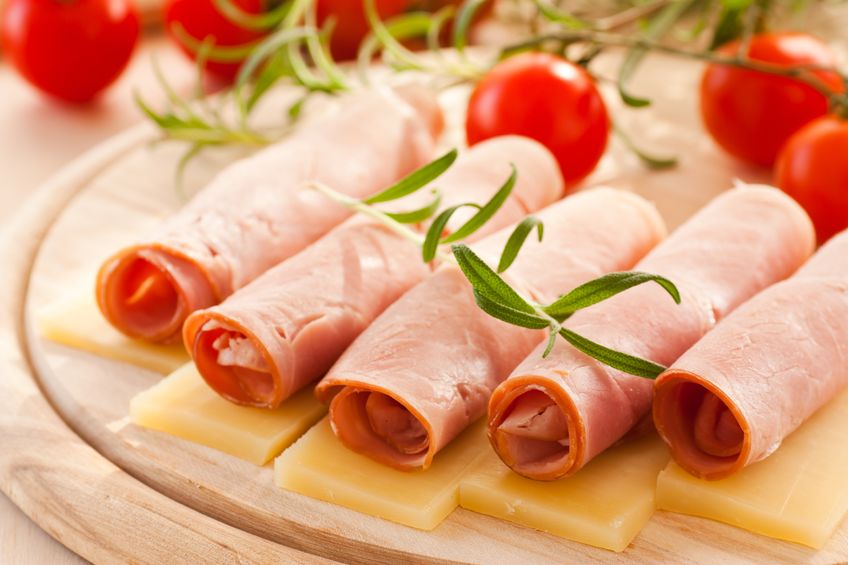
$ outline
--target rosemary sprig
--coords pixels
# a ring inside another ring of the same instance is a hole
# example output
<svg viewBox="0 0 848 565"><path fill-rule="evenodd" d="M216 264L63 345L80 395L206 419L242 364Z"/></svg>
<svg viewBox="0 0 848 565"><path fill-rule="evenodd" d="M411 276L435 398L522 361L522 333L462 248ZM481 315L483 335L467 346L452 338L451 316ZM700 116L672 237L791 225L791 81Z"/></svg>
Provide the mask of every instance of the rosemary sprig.
<svg viewBox="0 0 848 565"><path fill-rule="evenodd" d="M414 171L390 187L365 199L355 199L319 183L310 183L310 188L317 190L336 202L379 221L397 233L420 246L422 250L422 257L425 262L452 260L449 254L439 254L439 246L467 238L478 231L493 217L506 201L514 188L518 173L514 166L509 176L487 203L481 204L470 202L461 203L447 208L433 218L441 205L442 195L433 189L433 198L429 204L415 210L400 212L387 212L379 209L373 205L398 200L428 186L445 172L456 160L458 152L454 149L442 156ZM452 233L446 233L447 224L456 212L465 208L474 208L477 212ZM423 236L405 225L421 223L432 218L431 224ZM517 254L526 237L520 238L512 238L511 253Z"/></svg>
<svg viewBox="0 0 848 565"><path fill-rule="evenodd" d="M647 48L637 46L630 49L627 55L619 68L618 79L618 92L623 102L632 107L644 107L650 105L650 99L635 96L629 93L625 86L647 53ZM695 0L676 0L669 4L654 18L650 20L643 34L646 39L657 40L664 36L680 18L689 7L693 4Z"/></svg>
<svg viewBox="0 0 848 565"><path fill-rule="evenodd" d="M440 80L441 87L476 82L501 59L526 50L551 49L588 68L599 52L608 47L625 47L629 52L618 69L617 86L624 103L635 107L648 106L650 99L632 94L628 88L629 79L647 53L660 52L684 58L734 66L796 79L809 85L828 97L833 111L839 113L848 108L848 89L833 91L815 75L817 71L839 72L834 68L809 65L785 67L748 59L745 44L751 34L763 28L766 17L777 0L655 0L647 2L625 2L624 9L599 18L563 11L553 0L531 0L538 12L530 26L534 36L503 48L487 62L471 61L466 49L469 26L484 0L465 0L457 9L450 5L433 14L415 11L381 22L373 0L365 0L364 7L373 32L362 43L358 59L359 79L364 85L369 83L368 72L375 56L381 56L384 64L396 72L416 71ZM328 46L334 23L330 17L319 30L316 23L315 0L286 0L263 14L247 14L231 0L213 0L220 11L237 24L253 30L268 30L268 35L259 42L229 47L204 45L177 26L174 31L186 47L196 52L206 48L209 61L235 61L247 56L234 86L234 96L222 100L236 102L237 121L222 119L217 111L191 114L189 105L171 95L171 107L159 113L142 103L142 110L161 128L166 137L190 143L186 156L195 156L204 146L230 144L262 145L279 139L298 116L305 100L317 92L334 94L353 89L355 77L331 58ZM674 46L660 42L678 24L681 14L690 10L700 10L700 22L691 33L701 35L712 31L714 42L741 36L740 51L732 56L713 51ZM284 114L281 126L261 133L249 124L249 116L259 102L279 82L289 82L304 92ZM624 142L649 168L664 168L677 164L673 158L654 157L639 150L635 143L618 131ZM425 55L408 49L402 41L412 38L424 39L429 49ZM449 21L453 24L452 52L441 49L442 32ZM641 31L622 33L612 31L643 20ZM538 19L547 22L546 32L539 32ZM840 74L848 87L848 77Z"/></svg>
<svg viewBox="0 0 848 565"><path fill-rule="evenodd" d="M550 353L558 335L580 351L616 369L642 377L655 378L664 370L662 366L598 344L562 326L573 313L608 299L626 290L652 281L669 293L676 303L680 303L680 293L671 281L658 275L636 271L612 273L581 285L547 305L537 304L525 298L492 269L465 244L455 242L451 247L452 254L438 254L438 246L466 238L487 223L507 199L515 184L518 174L514 166L509 177L486 204L466 203L448 208L432 221L424 236L407 226L411 223L419 223L432 217L441 203L441 194L433 190L434 199L426 206L409 212L391 213L379 210L374 204L397 200L428 186L448 169L457 157L453 150L408 175L394 185L367 199L354 199L315 182L310 186L338 203L374 219L421 247L425 263L437 258L440 262L455 261L471 284L476 302L485 313L510 324L533 329L548 329L549 335L544 357ZM501 255L498 272L502 272L513 263L529 234L535 229L541 242L543 235L543 224L537 217L528 216L514 228ZM445 226L453 213L464 207L474 207L478 212L452 234L444 235Z"/></svg>
<svg viewBox="0 0 848 565"><path fill-rule="evenodd" d="M479 307L493 317L511 324L532 329L549 329L549 338L543 356L547 356L553 348L557 334L579 351L615 369L644 378L655 378L666 368L653 362L611 349L590 340L567 328L562 327L562 323L575 312L605 300L635 286L649 282L658 283L679 305L680 296L676 286L670 281L658 275L638 272L611 273L582 285L548 305L535 304L525 299L493 270L465 244L454 244L452 251L461 269L473 287L475 299Z"/></svg>

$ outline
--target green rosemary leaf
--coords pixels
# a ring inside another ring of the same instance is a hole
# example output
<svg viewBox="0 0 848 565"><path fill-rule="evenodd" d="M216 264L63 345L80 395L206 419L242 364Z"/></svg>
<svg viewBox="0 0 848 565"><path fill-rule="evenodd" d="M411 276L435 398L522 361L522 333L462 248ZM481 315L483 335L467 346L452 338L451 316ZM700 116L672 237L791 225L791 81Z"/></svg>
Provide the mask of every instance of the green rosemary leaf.
<svg viewBox="0 0 848 565"><path fill-rule="evenodd" d="M589 27L586 22L576 17L557 9L556 7L541 0L536 0L535 4L543 18L553 23L556 23L572 29L583 29Z"/></svg>
<svg viewBox="0 0 848 565"><path fill-rule="evenodd" d="M385 53L389 53L399 61L413 69L424 69L417 55L402 45L381 20L376 8L375 0L363 0L363 4L369 24L374 35L382 46ZM426 26L421 34L426 34Z"/></svg>
<svg viewBox="0 0 848 565"><path fill-rule="evenodd" d="M554 327L549 325L549 335L545 350L542 355L543 359L548 357L552 351L555 345L559 330L562 329L558 326Z"/></svg>
<svg viewBox="0 0 848 565"><path fill-rule="evenodd" d="M644 107L651 104L651 100L634 96L627 92L626 85L648 51L645 47L637 47L630 48L630 50L619 68L618 81L618 88L621 99L627 105L633 107ZM644 39L654 41L666 34L695 0L674 0L664 8L651 20L643 34Z"/></svg>
<svg viewBox="0 0 848 565"><path fill-rule="evenodd" d="M442 240L442 243L450 243L464 239L468 237L481 228L500 208L507 199L514 188L517 178L517 171L514 165L511 164L512 172L506 181L490 200L480 208L478 212L464 224L454 232Z"/></svg>
<svg viewBox="0 0 848 565"><path fill-rule="evenodd" d="M661 170L675 167L678 163L677 157L673 156L658 156L650 154L639 147L636 144L617 124L614 124L613 131L627 148L640 159L643 165L652 170Z"/></svg>
<svg viewBox="0 0 848 565"><path fill-rule="evenodd" d="M534 216L528 216L520 223L516 227L508 239L502 252L497 271L498 273L502 273L510 267L516 258L528 235L536 228L538 235L538 240L542 242L544 231L544 225L541 219Z"/></svg>
<svg viewBox="0 0 848 565"><path fill-rule="evenodd" d="M311 91L325 91L326 89L324 85L306 61L303 55L299 44L295 42L291 42L286 45L285 51L287 55L290 66L291 64L292 77L298 84Z"/></svg>
<svg viewBox="0 0 848 565"><path fill-rule="evenodd" d="M480 258L467 246L463 244L456 244L452 246L453 255L461 269L475 290L481 295L506 307L529 314L535 314L535 309L527 302Z"/></svg>
<svg viewBox="0 0 848 565"><path fill-rule="evenodd" d="M619 94L624 104L633 108L638 108L645 107L651 105L651 100L647 98L637 97L630 94L623 87L619 87Z"/></svg>
<svg viewBox="0 0 848 565"><path fill-rule="evenodd" d="M447 223L455 212L465 207L473 207L479 210L480 206L472 203L464 203L447 208L441 212L434 220L426 232L424 241L422 245L422 257L425 262L432 261L435 257L439 245L442 239Z"/></svg>
<svg viewBox="0 0 848 565"><path fill-rule="evenodd" d="M733 40L741 36L745 28L744 17L745 13L752 4L752 0L724 0L720 2L721 6L721 10L717 22L714 27L710 44L709 49L713 50L728 42Z"/></svg>
<svg viewBox="0 0 848 565"><path fill-rule="evenodd" d="M426 165L414 171L402 179L392 186L381 192L363 200L364 204L373 204L395 200L413 193L425 186L443 174L454 162L458 155L457 149L452 150Z"/></svg>
<svg viewBox="0 0 848 565"><path fill-rule="evenodd" d="M459 53L463 52L467 44L467 35L474 16L477 12L488 0L464 0L460 7L454 22L453 31L453 46Z"/></svg>
<svg viewBox="0 0 848 565"><path fill-rule="evenodd" d="M434 189L432 192L434 196L433 200L427 205L418 209L406 212L385 212L386 215L396 221L403 224L412 224L419 223L433 216L440 206L442 199L441 193Z"/></svg>
<svg viewBox="0 0 848 565"><path fill-rule="evenodd" d="M285 1L275 8L259 14L255 14L247 12L242 9L232 0L213 0L214 7L231 22L243 29L254 30L267 30L276 27L287 15L291 6L290 2Z"/></svg>
<svg viewBox="0 0 848 565"><path fill-rule="evenodd" d="M491 316L498 319L513 325L533 329L542 329L550 326L548 320L537 315L528 313L512 308L501 303L490 299L476 289L473 290L474 297L478 307ZM557 334L553 333L555 339Z"/></svg>
<svg viewBox="0 0 848 565"><path fill-rule="evenodd" d="M427 45L429 50L438 56L441 54L441 45L440 40L445 23L454 16L455 10L453 6L448 5L434 13L430 19L426 35L427 39Z"/></svg>
<svg viewBox="0 0 848 565"><path fill-rule="evenodd" d="M279 50L269 58L256 79L251 85L251 90L247 100L243 102L243 113L250 113L265 93L280 80L291 75L291 69L285 52Z"/></svg>
<svg viewBox="0 0 848 565"><path fill-rule="evenodd" d="M328 82L327 86L336 90L343 90L347 89L345 76L330 54L328 44L329 38L335 26L335 18L331 16L322 32L306 38L306 45L314 65L323 72ZM305 25L318 28L314 4L305 13Z"/></svg>
<svg viewBox="0 0 848 565"><path fill-rule="evenodd" d="M253 49L240 68L234 86L237 92L245 86L258 68L264 61L276 53L283 47L294 42L299 42L309 36L319 32L313 28L301 27L297 28L283 28L271 34L265 38Z"/></svg>
<svg viewBox="0 0 848 565"><path fill-rule="evenodd" d="M654 379L662 373L667 368L653 362L610 349L594 342L566 328L561 328L559 333L564 339L578 350L608 366L626 373L643 378Z"/></svg>
<svg viewBox="0 0 848 565"><path fill-rule="evenodd" d="M309 97L309 92L298 99L288 107L287 113L290 119L295 120L299 118L301 114L303 108L305 104Z"/></svg>
<svg viewBox="0 0 848 565"><path fill-rule="evenodd" d="M206 122L196 113L187 100L180 96L174 89L166 77L159 63L159 59L155 55L151 57L151 64L153 72L157 82L164 92L169 102L175 111L180 110L185 114L186 118L179 118L173 111L172 114L181 123L173 125L176 127L197 127L202 128L207 126Z"/></svg>
<svg viewBox="0 0 848 565"><path fill-rule="evenodd" d="M578 310L583 309L603 301L632 287L649 282L654 282L660 285L678 305L681 300L677 287L670 280L658 275L636 271L611 273L581 285L564 295L548 306L543 307L543 311L560 322Z"/></svg>
<svg viewBox="0 0 848 565"><path fill-rule="evenodd" d="M425 36L438 15L433 15L426 12L412 12L382 22L383 27L389 35L399 41L411 38ZM368 69L372 63L374 56L382 47L381 39L372 30L361 43L357 59L357 73L364 84L371 84L368 75Z"/></svg>
<svg viewBox="0 0 848 565"><path fill-rule="evenodd" d="M215 46L209 49L207 55L207 60L218 62L240 62L248 56L261 44L262 40L259 40L235 46ZM190 51L195 54L200 50L204 42L195 38L185 30L184 26L179 22L173 22L171 25L171 31L179 42Z"/></svg>
<svg viewBox="0 0 848 565"><path fill-rule="evenodd" d="M204 75L208 60L209 53L214 47L214 36L207 36L201 44L195 56L195 71L196 75L192 98L196 101L203 104L207 103L204 87Z"/></svg>
<svg viewBox="0 0 848 565"><path fill-rule="evenodd" d="M181 119L171 113L166 113L160 114L156 112L143 100L138 92L134 92L134 99L136 104L143 113L160 128L164 130L168 130L176 127L180 127L183 123Z"/></svg>

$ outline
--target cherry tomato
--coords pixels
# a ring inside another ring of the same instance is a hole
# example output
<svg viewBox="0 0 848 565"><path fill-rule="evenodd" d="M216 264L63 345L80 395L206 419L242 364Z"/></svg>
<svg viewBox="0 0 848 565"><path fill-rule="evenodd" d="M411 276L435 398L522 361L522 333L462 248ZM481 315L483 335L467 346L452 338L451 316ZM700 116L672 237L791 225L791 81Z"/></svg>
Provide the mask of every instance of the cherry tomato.
<svg viewBox="0 0 848 565"><path fill-rule="evenodd" d="M779 151L790 136L811 120L826 114L829 105L826 97L812 87L794 79L725 65L711 64L705 69L700 88L701 113L706 128L718 144L731 154L745 161L764 166L772 165ZM781 66L812 64L827 66L834 65L834 56L826 45L810 35L799 33L774 33L753 36L747 56L752 59ZM814 76L833 91L842 91L843 86L838 74L826 72L815 72ZM717 52L727 55L736 55L740 43L736 41L722 46Z"/></svg>
<svg viewBox="0 0 848 565"><path fill-rule="evenodd" d="M330 49L333 57L339 60L348 60L356 58L361 41L367 36L371 28L365 13L364 0L317 0L316 7L316 13L318 24L323 25L329 17L333 16L335 20L335 25L330 42ZM400 14L406 9L409 0L375 0L375 6L380 18L384 20Z"/></svg>
<svg viewBox="0 0 848 565"><path fill-rule="evenodd" d="M492 69L477 85L470 98L465 125L468 143L471 145L492 137L509 134L523 135L539 141L549 149L557 159L565 180L569 187L589 174L596 166L605 150L609 135L610 123L604 102L592 79L582 68L554 55L542 53L526 53L509 58Z"/></svg>
<svg viewBox="0 0 848 565"><path fill-rule="evenodd" d="M238 46L258 40L266 35L265 31L244 28L233 22L218 10L213 0L168 0L165 6L165 21L168 32L179 46L191 59L195 59L196 53L175 34L175 25L180 24L190 36L200 43L208 37L214 37L216 46ZM213 56L206 62L205 71L223 81L232 82L238 73L242 61L228 62L215 61ZM260 14L264 8L262 0L232 0L233 4L245 12L252 14Z"/></svg>
<svg viewBox="0 0 848 565"><path fill-rule="evenodd" d="M41 90L62 100L78 103L89 101L115 81L127 65L138 38L139 30L139 16L129 0L8 0L0 22L0 35L3 39L4 51L9 60L25 79Z"/></svg>
<svg viewBox="0 0 848 565"><path fill-rule="evenodd" d="M801 204L811 217L816 228L818 240L822 243L838 232L848 228L848 121L834 116L827 116L815 120L804 127L791 137L779 155L776 165L776 184Z"/></svg>

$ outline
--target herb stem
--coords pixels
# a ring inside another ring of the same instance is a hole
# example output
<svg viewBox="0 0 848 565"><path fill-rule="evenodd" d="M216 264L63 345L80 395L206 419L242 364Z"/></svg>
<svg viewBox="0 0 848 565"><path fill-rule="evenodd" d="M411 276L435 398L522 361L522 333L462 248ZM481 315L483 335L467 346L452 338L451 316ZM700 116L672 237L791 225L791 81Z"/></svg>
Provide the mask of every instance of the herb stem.
<svg viewBox="0 0 848 565"><path fill-rule="evenodd" d="M424 245L424 236L390 217L385 213L373 206L335 190L320 182L315 181L308 183L307 188L315 190L334 201L356 212L360 213L377 221L391 230L420 247ZM435 258L440 262L455 262L454 256L440 251Z"/></svg>

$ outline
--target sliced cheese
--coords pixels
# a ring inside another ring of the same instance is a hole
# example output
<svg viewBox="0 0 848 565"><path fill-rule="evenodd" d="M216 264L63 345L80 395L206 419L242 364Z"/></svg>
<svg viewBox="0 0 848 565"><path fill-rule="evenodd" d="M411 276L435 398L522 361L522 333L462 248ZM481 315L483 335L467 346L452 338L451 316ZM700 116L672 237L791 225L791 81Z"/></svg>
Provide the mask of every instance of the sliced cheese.
<svg viewBox="0 0 848 565"><path fill-rule="evenodd" d="M288 400L278 410L270 410L238 406L220 397L207 386L192 364L188 364L149 389L135 396L131 401L130 412L132 421L138 425L163 432L204 445L260 465L265 464L290 445L326 413L326 408L314 397L312 388L305 389Z"/></svg>
<svg viewBox="0 0 848 565"><path fill-rule="evenodd" d="M453 441L450 446L437 455L432 466L425 471L405 472L385 466L346 448L334 435L329 424L329 419L325 419L306 434L275 461L275 482L280 487L372 515L424 530L432 530L457 507L459 499L459 483L463 476L489 448L481 421Z"/></svg>
<svg viewBox="0 0 848 565"><path fill-rule="evenodd" d="M505 466L491 450L478 464L477 468L462 480L460 490L460 504L463 508L533 528L585 544L621 552L628 546L653 514L656 476L666 464L670 455L655 433L639 439L623 443L601 455L572 477L550 482L531 480L518 475Z"/></svg>
<svg viewBox="0 0 848 565"><path fill-rule="evenodd" d="M93 292L80 292L39 311L36 316L36 327L42 336L52 341L101 356L132 364L165 374L173 372L191 359L182 344L168 345L156 345L126 337L114 328L103 318L96 305Z"/></svg>
<svg viewBox="0 0 848 565"><path fill-rule="evenodd" d="M726 479L715 481L699 480L672 463L660 474L657 489L658 508L713 519L768 536L819 548L829 539L848 511L848 398L846 390L785 440L779 449L769 457Z"/></svg>

